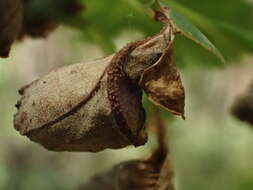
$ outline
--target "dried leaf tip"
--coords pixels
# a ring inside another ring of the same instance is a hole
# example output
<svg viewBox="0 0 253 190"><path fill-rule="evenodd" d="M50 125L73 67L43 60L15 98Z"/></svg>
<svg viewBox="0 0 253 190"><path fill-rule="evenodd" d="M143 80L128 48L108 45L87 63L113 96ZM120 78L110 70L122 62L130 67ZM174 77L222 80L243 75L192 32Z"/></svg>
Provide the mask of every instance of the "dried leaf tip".
<svg viewBox="0 0 253 190"><path fill-rule="evenodd" d="M179 73L173 59L172 50L172 42L165 50L159 60L153 65L145 70L139 82L140 85L146 93L151 102L160 107L164 108L170 112L175 115L180 115L185 120L184 112L185 100L185 93Z"/></svg>

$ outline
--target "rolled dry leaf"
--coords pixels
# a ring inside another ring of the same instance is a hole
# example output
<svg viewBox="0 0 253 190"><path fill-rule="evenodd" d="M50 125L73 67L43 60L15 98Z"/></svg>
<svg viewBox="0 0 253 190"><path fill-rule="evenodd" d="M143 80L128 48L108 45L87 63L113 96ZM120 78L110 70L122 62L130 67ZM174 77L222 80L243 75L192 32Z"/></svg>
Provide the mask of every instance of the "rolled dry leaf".
<svg viewBox="0 0 253 190"><path fill-rule="evenodd" d="M106 69L110 63L112 56L107 58L83 64L77 64L62 68L47 75L39 80L34 82L29 86L21 90L22 98L19 106L19 111L15 119L15 128L19 130L21 134L26 135L32 140L40 143L48 149L58 151L89 151L94 152L102 150L106 148L121 148L130 144L136 143L136 147L146 142L146 136L144 131L144 123L145 117L143 108L141 106L141 95L140 91L134 91L132 96L136 96L136 100L132 99L128 104L121 106L129 106L122 108L127 110L130 108L135 117L128 119L130 126L126 126L132 139L136 139L136 142L131 142L130 139L119 130L118 124L113 114L110 100L108 98L107 84L108 76ZM132 104L135 109L131 109Z"/></svg>
<svg viewBox="0 0 253 190"><path fill-rule="evenodd" d="M15 116L14 123L15 128L23 135L28 136L31 140L41 144L49 150L60 151L83 151L96 152L109 148L116 149L131 145L137 146L145 144L147 140L147 135L145 131L145 112L142 106L142 92L139 84L139 80L144 71L158 61L167 49L171 43L171 28L167 25L160 33L150 38L140 41L134 42L129 44L118 52L111 56L86 63L76 64L62 68L52 72L27 86L19 91L23 98L17 103L18 112Z"/></svg>
<svg viewBox="0 0 253 190"><path fill-rule="evenodd" d="M164 108L172 113L176 115L181 115L184 119L185 93L184 88L181 81L180 76L173 59L172 54L172 44L171 44L157 62L144 71L140 81L140 85L144 90L149 98L154 104Z"/></svg>
<svg viewBox="0 0 253 190"><path fill-rule="evenodd" d="M16 40L17 36L18 36L22 26L23 9L21 0L1 0L0 3L0 57L8 57L11 47L12 43Z"/></svg>

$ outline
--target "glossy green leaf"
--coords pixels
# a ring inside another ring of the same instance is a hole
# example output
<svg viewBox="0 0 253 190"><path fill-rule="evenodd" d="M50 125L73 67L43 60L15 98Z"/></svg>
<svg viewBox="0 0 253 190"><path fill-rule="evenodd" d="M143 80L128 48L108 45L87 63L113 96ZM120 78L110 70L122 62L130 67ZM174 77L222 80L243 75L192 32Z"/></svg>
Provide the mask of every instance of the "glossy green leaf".
<svg viewBox="0 0 253 190"><path fill-rule="evenodd" d="M217 0L207 1L203 5L200 0L197 0L193 2L190 2L186 0L160 0L173 10L171 11L176 11L182 15L186 18L208 36L218 49L222 50L222 54L227 61L235 60L245 54L252 53L253 49L252 38L253 31L252 28L253 24L253 20L249 18L253 11L253 7L246 3L241 0L236 1L234 0L229 1L227 0ZM225 8L228 2L230 6ZM211 56L208 56L210 60Z"/></svg>
<svg viewBox="0 0 253 190"><path fill-rule="evenodd" d="M223 62L225 62L223 57L219 51L201 31L187 20L187 19L172 9L171 9L167 11L167 14L173 25L179 33L193 41L199 45L205 48L209 51L213 53L215 55Z"/></svg>

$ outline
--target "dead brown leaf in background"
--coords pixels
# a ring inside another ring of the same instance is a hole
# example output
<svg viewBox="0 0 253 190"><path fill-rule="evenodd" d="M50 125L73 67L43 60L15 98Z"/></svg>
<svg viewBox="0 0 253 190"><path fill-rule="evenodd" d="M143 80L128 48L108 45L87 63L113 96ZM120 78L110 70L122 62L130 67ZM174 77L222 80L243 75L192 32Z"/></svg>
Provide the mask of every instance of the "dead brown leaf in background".
<svg viewBox="0 0 253 190"><path fill-rule="evenodd" d="M65 17L73 17L77 15L83 11L84 9L83 5L77 0L70 0L72 1L66 0L53 0L48 3L48 7L43 7L44 9L49 11L49 13L46 11L42 12L34 11L34 6L33 8L34 0L23 0L24 6L24 14L23 25L22 30L19 36L19 39L21 39L25 36L28 36L34 38L42 38L46 37L53 31L61 24L63 23L62 18Z"/></svg>
<svg viewBox="0 0 253 190"><path fill-rule="evenodd" d="M1 0L0 3L0 57L8 57L11 47L12 44L18 36L22 26L23 13L23 9L21 0Z"/></svg>
<svg viewBox="0 0 253 190"><path fill-rule="evenodd" d="M159 148L159 150L155 151L151 157L147 159L139 160L126 161L117 165L107 172L93 176L89 182L85 184L80 186L79 190L174 190L173 180L174 174L171 164L170 155L165 152L161 152Z"/></svg>
<svg viewBox="0 0 253 190"><path fill-rule="evenodd" d="M61 24L64 23L64 18L72 18L81 12L84 8L82 4L77 0L66 1L59 0L49 1L49 4L45 3L50 7L36 7L40 10L37 10L33 6L35 3L37 6L38 2L34 3L34 0L1 0L0 3L0 56L5 58L9 56L9 52L14 41L18 39L23 39L24 36L27 36L35 38L42 38L46 37L53 31ZM42 8L46 11L40 11ZM43 0L40 1L43 2Z"/></svg>
<svg viewBox="0 0 253 190"><path fill-rule="evenodd" d="M249 124L253 125L253 83L252 83L248 90L237 98L234 103L231 109L232 114L239 119L239 120L248 122Z"/></svg>

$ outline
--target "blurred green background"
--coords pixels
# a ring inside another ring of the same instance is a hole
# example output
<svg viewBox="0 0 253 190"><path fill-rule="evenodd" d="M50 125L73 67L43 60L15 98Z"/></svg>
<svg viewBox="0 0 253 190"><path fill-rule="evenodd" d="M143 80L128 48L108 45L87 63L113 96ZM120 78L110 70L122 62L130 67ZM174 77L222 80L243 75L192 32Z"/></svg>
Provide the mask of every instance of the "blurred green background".
<svg viewBox="0 0 253 190"><path fill-rule="evenodd" d="M229 109L235 98L244 91L253 80L253 58L252 54L253 46L253 0L194 0L190 1L184 0L162 0L169 5L195 25L214 43L224 56L227 61L225 65L206 50L181 36L176 37L174 52L186 91L186 120L174 119L168 114L164 114L168 120L169 138L176 174L175 182L178 190L253 190L253 129L248 124L238 121L230 115ZM65 14L57 8L57 3L52 7L50 0L31 0L29 9L33 10L32 15L43 17L46 12L50 18L64 24L59 27L45 39L32 39L27 37L21 42L15 44L9 59L0 59L0 157L0 189L7 190L28 190L32 189L45 190L55 190L60 189L73 190L90 178L93 174L104 171L121 161L148 156L155 145L155 141L151 134L149 143L143 147L137 149L130 147L120 150L107 150L100 153L58 153L50 152L38 145L21 136L14 130L12 122L16 110L14 106L18 98L17 90L22 86L60 66L82 62L105 56L122 47L128 42L157 33L162 26L149 18L149 8L153 0L102 0L98 1L82 0L85 9L78 15Z"/></svg>

